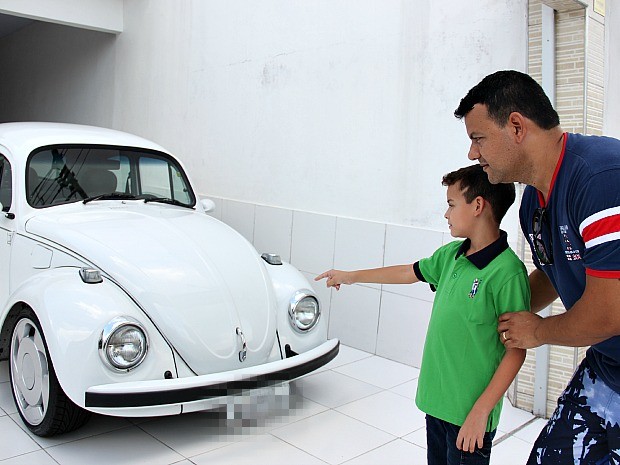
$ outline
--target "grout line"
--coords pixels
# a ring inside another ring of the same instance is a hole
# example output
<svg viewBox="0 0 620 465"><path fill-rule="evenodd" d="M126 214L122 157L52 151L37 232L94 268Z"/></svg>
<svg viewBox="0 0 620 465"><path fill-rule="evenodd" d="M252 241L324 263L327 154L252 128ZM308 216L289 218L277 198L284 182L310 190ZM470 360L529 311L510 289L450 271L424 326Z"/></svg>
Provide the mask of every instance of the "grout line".
<svg viewBox="0 0 620 465"><path fill-rule="evenodd" d="M539 419L541 418L539 417L534 417L526 422L515 429L511 431L506 433L502 436L498 438L496 438L493 442L493 447L494 447L509 438L514 436L515 433L517 433L530 425Z"/></svg>

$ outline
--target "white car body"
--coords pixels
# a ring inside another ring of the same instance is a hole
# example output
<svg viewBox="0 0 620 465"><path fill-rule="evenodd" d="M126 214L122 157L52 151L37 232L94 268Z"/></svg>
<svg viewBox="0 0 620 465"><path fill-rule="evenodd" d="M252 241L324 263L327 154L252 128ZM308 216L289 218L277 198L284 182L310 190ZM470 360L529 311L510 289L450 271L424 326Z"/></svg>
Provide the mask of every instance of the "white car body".
<svg viewBox="0 0 620 465"><path fill-rule="evenodd" d="M0 123L0 200L3 210L0 220L0 358L9 360L12 389L22 419L36 435L59 434L81 426L82 419L58 426L57 404L65 397L78 416L86 411L123 416L151 416L175 414L218 406L228 396L295 378L326 364L338 354L339 341L327 339L327 325L308 281L288 263L268 263L239 233L205 213L180 162L162 147L136 136L102 128L52 123ZM115 320L126 326L128 342L116 335L109 349L104 336ZM106 187L99 187L102 170L114 174L114 198L106 198ZM182 201L152 200L160 188L180 197ZM298 292L308 313L299 315L291 310ZM110 356L113 360L135 364L125 369L110 365ZM90 270L94 279L84 278L80 270ZM309 329L303 328L304 317L310 318ZM296 318L302 318L302 328L295 326Z"/></svg>

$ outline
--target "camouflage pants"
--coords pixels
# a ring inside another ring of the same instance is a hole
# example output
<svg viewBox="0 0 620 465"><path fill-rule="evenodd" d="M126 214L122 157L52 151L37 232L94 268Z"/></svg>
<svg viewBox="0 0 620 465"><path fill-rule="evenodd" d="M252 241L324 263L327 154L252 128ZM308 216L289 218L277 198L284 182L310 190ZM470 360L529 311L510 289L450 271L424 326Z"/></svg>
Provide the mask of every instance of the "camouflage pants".
<svg viewBox="0 0 620 465"><path fill-rule="evenodd" d="M557 408L535 443L527 464L532 465L608 465L620 465L620 395L601 381L590 367L588 362L584 360L566 389L559 399Z"/></svg>

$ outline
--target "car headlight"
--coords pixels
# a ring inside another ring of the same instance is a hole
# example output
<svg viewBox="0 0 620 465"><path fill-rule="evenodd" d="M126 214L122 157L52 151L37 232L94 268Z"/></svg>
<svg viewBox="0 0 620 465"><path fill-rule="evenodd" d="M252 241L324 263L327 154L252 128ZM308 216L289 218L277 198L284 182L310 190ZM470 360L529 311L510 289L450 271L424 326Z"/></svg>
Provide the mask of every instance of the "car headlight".
<svg viewBox="0 0 620 465"><path fill-rule="evenodd" d="M102 360L110 367L115 370L124 371L128 371L137 367L144 359L148 350L148 340L146 332L140 323L132 318L126 317L117 317L109 322L103 329L99 343L99 350Z"/></svg>
<svg viewBox="0 0 620 465"><path fill-rule="evenodd" d="M320 315L320 308L318 300L309 290L299 290L291 299L289 305L289 319L292 327L299 332L305 332L313 328L318 322Z"/></svg>

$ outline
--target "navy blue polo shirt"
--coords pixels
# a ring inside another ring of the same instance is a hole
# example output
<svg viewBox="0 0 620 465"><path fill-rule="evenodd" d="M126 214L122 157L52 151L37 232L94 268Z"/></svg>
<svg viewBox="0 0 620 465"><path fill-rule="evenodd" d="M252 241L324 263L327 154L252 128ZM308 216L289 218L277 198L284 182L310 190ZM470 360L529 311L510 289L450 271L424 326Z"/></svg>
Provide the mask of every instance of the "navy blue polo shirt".
<svg viewBox="0 0 620 465"><path fill-rule="evenodd" d="M613 138L566 133L564 137L564 147L554 173L546 205L540 191L530 186L526 186L520 209L521 227L530 244L535 265L546 273L568 312L582 296L586 283L586 275L605 278L620 279L620 141ZM620 336L615 336L592 346L587 352L586 357L595 371L611 388L620 393ZM545 206L547 219L542 230L542 239L547 249L552 249L553 263L549 265L541 264L537 256L534 242L532 219L536 209Z"/></svg>

